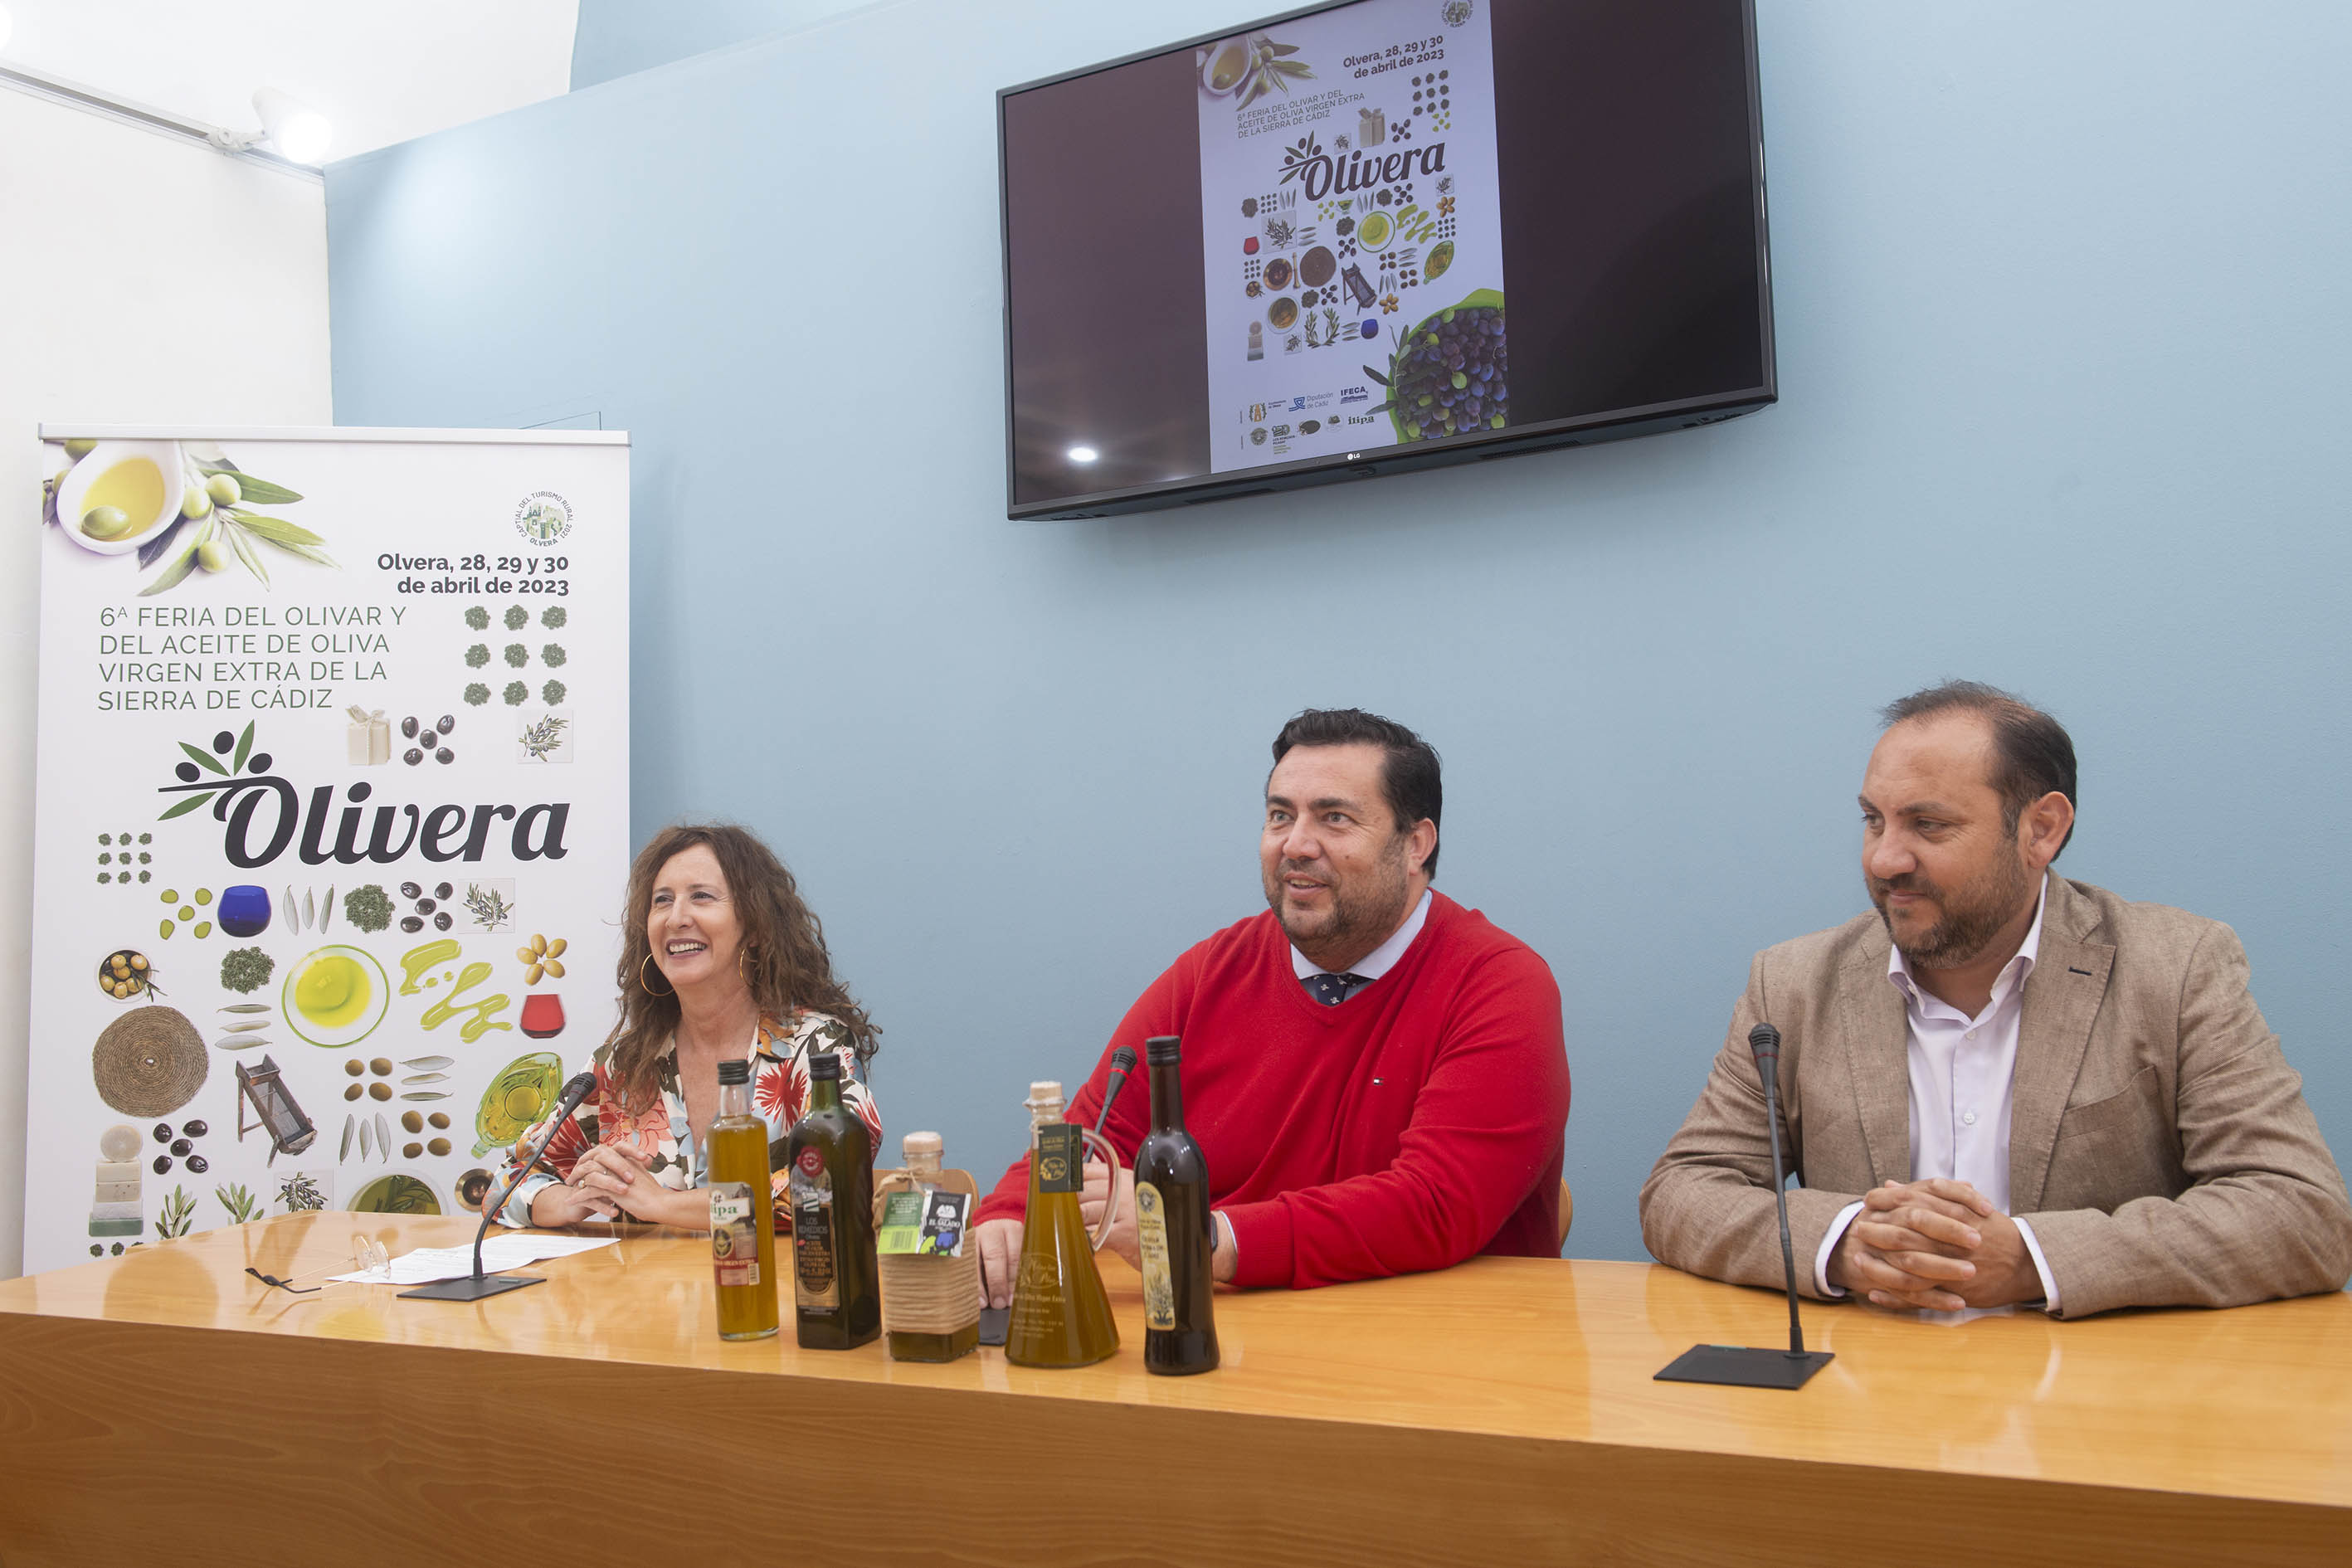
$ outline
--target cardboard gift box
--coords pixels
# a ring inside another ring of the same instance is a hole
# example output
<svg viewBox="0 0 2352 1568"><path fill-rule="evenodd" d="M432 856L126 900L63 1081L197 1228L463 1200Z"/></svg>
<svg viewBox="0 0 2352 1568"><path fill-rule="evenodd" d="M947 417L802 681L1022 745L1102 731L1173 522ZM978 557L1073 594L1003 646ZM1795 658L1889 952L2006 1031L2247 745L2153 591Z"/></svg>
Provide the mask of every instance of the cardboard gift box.
<svg viewBox="0 0 2352 1568"><path fill-rule="evenodd" d="M347 731L347 761L354 765L388 763L391 754L391 729L383 710L369 711L352 705L346 710L351 721Z"/></svg>

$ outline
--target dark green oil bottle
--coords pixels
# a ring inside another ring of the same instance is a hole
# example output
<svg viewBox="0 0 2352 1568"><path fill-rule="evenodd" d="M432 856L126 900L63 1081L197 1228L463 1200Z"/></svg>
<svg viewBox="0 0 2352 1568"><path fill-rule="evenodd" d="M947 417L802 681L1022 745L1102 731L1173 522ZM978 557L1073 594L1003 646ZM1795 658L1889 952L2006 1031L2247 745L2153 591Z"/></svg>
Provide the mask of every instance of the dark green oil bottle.
<svg viewBox="0 0 2352 1568"><path fill-rule="evenodd" d="M1135 1200L1145 1300L1144 1365L1150 1373L1181 1376L1214 1370L1221 1360L1213 1321L1213 1230L1208 1170L1199 1145L1185 1128L1180 1074L1181 1040L1174 1036L1146 1040L1152 1128L1139 1146L1134 1163Z"/></svg>
<svg viewBox="0 0 2352 1568"><path fill-rule="evenodd" d="M825 1049L808 1058L812 1081L810 1108L791 1131L787 1149L792 1211L797 1342L804 1349L848 1350L867 1343L880 1333L880 1291L873 1212L871 1138L862 1120L842 1104L838 1055Z"/></svg>

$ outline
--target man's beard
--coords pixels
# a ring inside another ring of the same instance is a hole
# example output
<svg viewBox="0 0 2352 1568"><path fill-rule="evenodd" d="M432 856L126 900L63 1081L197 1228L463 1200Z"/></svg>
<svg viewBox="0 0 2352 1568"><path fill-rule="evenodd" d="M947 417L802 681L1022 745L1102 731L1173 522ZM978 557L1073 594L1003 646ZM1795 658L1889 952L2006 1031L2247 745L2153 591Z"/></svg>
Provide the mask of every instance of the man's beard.
<svg viewBox="0 0 2352 1568"><path fill-rule="evenodd" d="M1870 896L1890 936L1912 967L1940 970L1955 968L1974 962L2032 895L2033 879L2021 863L2004 853L1981 875L1951 895L1916 872L1885 879L1865 877ZM1942 916L1926 933L1908 946L1895 937L1886 909L1887 894L1897 891L1922 893L1936 900Z"/></svg>
<svg viewBox="0 0 2352 1568"><path fill-rule="evenodd" d="M1283 860L1263 879L1267 900L1292 942L1305 952L1311 947L1340 950L1369 940L1374 946L1401 925L1406 911L1410 885L1405 858L1408 836L1397 835L1376 866L1361 874L1351 887L1343 885L1312 864ZM1329 910L1319 917L1303 917L1286 907L1284 879L1295 872L1323 879L1330 891Z"/></svg>

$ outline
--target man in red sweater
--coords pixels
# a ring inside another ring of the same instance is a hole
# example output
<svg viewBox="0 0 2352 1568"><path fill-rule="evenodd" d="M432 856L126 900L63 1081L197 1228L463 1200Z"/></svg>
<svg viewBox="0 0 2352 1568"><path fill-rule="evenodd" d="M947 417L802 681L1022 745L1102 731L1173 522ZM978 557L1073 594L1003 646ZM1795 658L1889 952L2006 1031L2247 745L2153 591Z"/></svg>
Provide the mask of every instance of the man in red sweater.
<svg viewBox="0 0 2352 1568"><path fill-rule="evenodd" d="M1408 728L1356 710L1304 711L1276 739L1260 853L1268 909L1188 950L1130 1008L1066 1116L1091 1126L1108 1087L1110 1053L1154 1036L1181 1036L1187 1123L1207 1159L1216 1217L1215 1279L1239 1285L1307 1287L1449 1267L1478 1253L1557 1257L1559 1188L1570 1095L1559 993L1544 960L1482 916L1433 891L1442 795L1437 753ZM981 1205L975 1228L990 1305L1009 1306L1018 1268L1028 1180L1025 1155ZM1090 1225L1116 1202L1110 1247L1137 1262L1131 1186L1123 1171L1115 1194L1098 1164L1089 1168L1084 1202ZM1129 1163L1149 1124L1148 1096L1139 1081L1118 1099L1104 1131Z"/></svg>

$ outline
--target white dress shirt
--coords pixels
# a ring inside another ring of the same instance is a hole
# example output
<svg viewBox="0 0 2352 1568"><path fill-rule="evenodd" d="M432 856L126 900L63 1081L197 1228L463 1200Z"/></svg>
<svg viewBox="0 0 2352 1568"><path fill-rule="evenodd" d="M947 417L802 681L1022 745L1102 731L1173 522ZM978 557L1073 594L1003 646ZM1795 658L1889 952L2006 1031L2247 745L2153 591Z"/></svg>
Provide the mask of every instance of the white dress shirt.
<svg viewBox="0 0 2352 1568"><path fill-rule="evenodd" d="M2032 924L2018 952L1997 975L1985 1010L1971 1018L1919 986L1899 948L1891 950L1887 978L1905 996L1906 1016L1911 1179L1952 1178L1968 1183L2004 1215L2010 1210L2010 1148L2013 1081L2024 986L2036 963L2047 889L2046 882ZM1815 1259L1816 1287L1826 1296L1845 1294L1828 1281L1826 1268L1835 1247L1863 1204L1857 1201L1840 1211L1825 1236ZM2043 1289L2045 1310L2058 1310L2058 1290L2030 1224L2016 1221Z"/></svg>
<svg viewBox="0 0 2352 1568"><path fill-rule="evenodd" d="M1432 902L1433 890L1426 889L1412 912L1388 940L1344 973L1353 973L1368 982L1379 979L1400 962L1423 926ZM1295 976L1303 981L1313 975L1342 972L1328 971L1316 964L1294 945L1292 949Z"/></svg>

